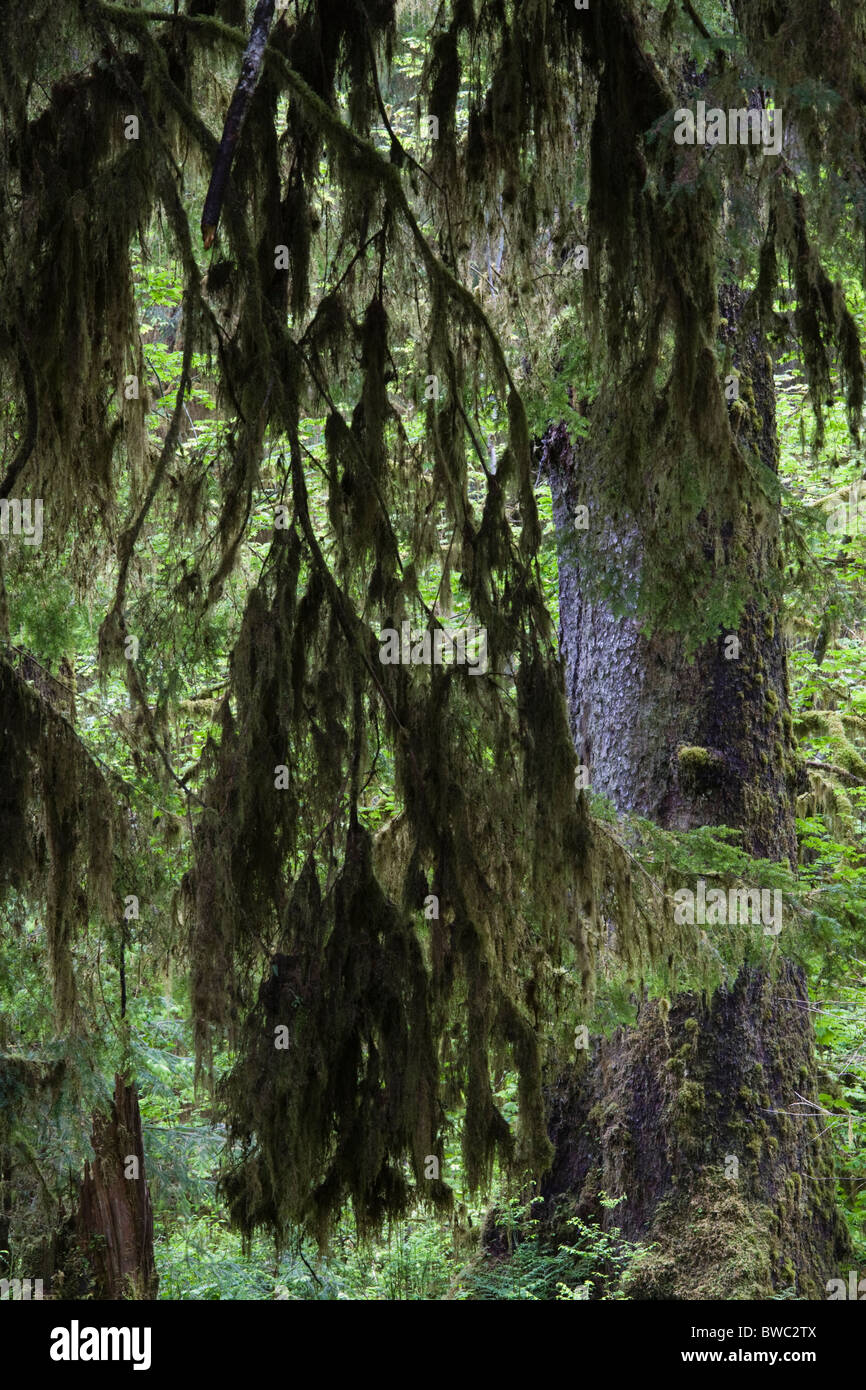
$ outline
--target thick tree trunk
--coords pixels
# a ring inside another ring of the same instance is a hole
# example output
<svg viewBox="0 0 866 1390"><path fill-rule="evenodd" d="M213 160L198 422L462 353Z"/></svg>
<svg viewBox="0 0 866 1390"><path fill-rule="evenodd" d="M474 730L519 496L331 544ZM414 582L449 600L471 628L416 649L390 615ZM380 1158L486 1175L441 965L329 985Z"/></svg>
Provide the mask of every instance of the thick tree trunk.
<svg viewBox="0 0 866 1390"><path fill-rule="evenodd" d="M153 1248L153 1215L145 1171L140 1112L136 1087L125 1085L120 1075L115 1077L115 1096L110 1116L94 1114L92 1137L94 1164L85 1166L78 1213L79 1241L93 1273L96 1298L116 1300L125 1298L155 1299L158 1287Z"/></svg>
<svg viewBox="0 0 866 1390"><path fill-rule="evenodd" d="M631 1296L650 1299L763 1298L790 1286L801 1296L823 1297L825 1281L839 1273L849 1244L835 1207L832 1150L815 1119L816 1082L813 1035L802 973L785 963L774 977L751 967L707 1003L691 995L641 1006L636 1024L597 1045L551 1093L555 1164L544 1191L551 1218L576 1212L657 1247L631 1286ZM592 589L590 575L641 561L634 535L621 536L594 489L591 442L573 448L561 426L548 434L546 454L560 544L561 637L575 746L593 789L607 794L621 811L634 811L672 829L719 823L742 828L743 848L757 856L795 860L794 804L800 776L792 740L784 645L778 620L779 512L758 489L742 502L755 533L748 574L742 577L750 596L737 633L723 633L688 662L680 635L644 636L634 621L616 617ZM734 423L770 470L777 467L772 365L757 334L736 329L745 296L729 290L721 300L724 335L731 338L741 382ZM700 518L707 554L727 563L726 526L709 505ZM574 518L581 504L589 510L589 528L575 534ZM599 1203L600 1193L627 1198L611 1213Z"/></svg>
<svg viewBox="0 0 866 1390"><path fill-rule="evenodd" d="M656 1246L649 1258L637 1265L625 1288L631 1299L764 1299L787 1288L804 1298L825 1299L826 1281L847 1269L848 1238L836 1208L832 1150L810 1103L817 1091L812 1031L802 973L786 965L774 981L757 969L744 969L733 990L720 989L709 1003L689 994L677 997L668 1013L659 1002L643 1004L635 1027L620 1030L553 1091L551 1130L557 1156L543 1192L557 1229L573 1214L621 1229L624 1237ZM608 1213L598 1194L627 1195L627 1201Z"/></svg>
<svg viewBox="0 0 866 1390"><path fill-rule="evenodd" d="M759 856L795 860L793 794L800 774L794 754L783 636L778 618L780 565L778 513L761 493L745 504L754 540L750 573L738 577L750 595L737 632L723 633L688 661L682 635L661 633L646 638L636 622L616 617L594 592L590 577L641 565L637 538L621 534L595 494L591 441L572 446L562 425L548 433L545 454L561 548L559 566L561 640L574 743L593 790L608 795L620 810L631 810L673 829L714 823L742 827L744 848ZM741 398L731 405L741 439L756 448L765 467L776 472L775 403L771 363L757 334L741 335L734 352ZM701 514L705 553L727 559L726 518ZM728 336L733 336L743 297L726 290L721 305ZM580 506L588 507L588 530L576 531L573 520Z"/></svg>

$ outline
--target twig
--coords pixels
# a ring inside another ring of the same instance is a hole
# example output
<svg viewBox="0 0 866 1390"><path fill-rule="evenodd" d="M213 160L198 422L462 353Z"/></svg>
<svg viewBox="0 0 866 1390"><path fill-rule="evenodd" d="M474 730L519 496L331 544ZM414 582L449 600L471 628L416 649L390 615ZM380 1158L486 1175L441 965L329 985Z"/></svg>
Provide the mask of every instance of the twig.
<svg viewBox="0 0 866 1390"><path fill-rule="evenodd" d="M700 17L695 10L690 0L683 0L682 6L683 10L692 21L695 26L704 39L712 42L712 36Z"/></svg>

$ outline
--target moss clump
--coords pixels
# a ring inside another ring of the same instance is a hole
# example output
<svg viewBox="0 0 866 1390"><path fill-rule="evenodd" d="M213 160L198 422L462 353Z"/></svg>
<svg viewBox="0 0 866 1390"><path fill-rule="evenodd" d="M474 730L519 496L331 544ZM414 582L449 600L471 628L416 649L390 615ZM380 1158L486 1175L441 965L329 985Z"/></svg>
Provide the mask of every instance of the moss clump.
<svg viewBox="0 0 866 1390"><path fill-rule="evenodd" d="M767 1207L745 1201L735 1186L718 1173L703 1173L687 1200L660 1204L651 1233L652 1249L624 1276L623 1291L629 1299L647 1300L744 1300L765 1298L772 1283L773 1264L772 1251L773 1212Z"/></svg>
<svg viewBox="0 0 866 1390"><path fill-rule="evenodd" d="M708 748L696 746L683 746L678 749L678 758L682 766L691 769L705 768L711 763L711 756Z"/></svg>
<svg viewBox="0 0 866 1390"><path fill-rule="evenodd" d="M726 776L727 764L722 754L716 750L705 747L683 745L677 749L677 759L680 782L686 792L696 796L707 794L718 788Z"/></svg>
<svg viewBox="0 0 866 1390"><path fill-rule="evenodd" d="M690 1079L683 1079L677 1089L671 1110L671 1117L674 1128L680 1133L680 1142L683 1146L696 1151L700 1146L698 1135L700 1127L700 1119L706 1108L706 1100L703 1086L700 1082Z"/></svg>

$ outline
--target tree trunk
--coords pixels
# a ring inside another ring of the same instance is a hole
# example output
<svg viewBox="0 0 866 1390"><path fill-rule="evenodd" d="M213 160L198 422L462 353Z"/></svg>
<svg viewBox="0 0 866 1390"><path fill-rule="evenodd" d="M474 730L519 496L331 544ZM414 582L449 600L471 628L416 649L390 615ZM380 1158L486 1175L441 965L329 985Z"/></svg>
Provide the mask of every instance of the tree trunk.
<svg viewBox="0 0 866 1390"><path fill-rule="evenodd" d="M775 979L754 968L744 969L732 990L719 989L709 1003L692 994L677 997L668 1014L662 1002L644 1003L635 1027L619 1030L551 1093L551 1135L557 1154L543 1192L557 1229L574 1213L656 1247L647 1260L636 1266L625 1287L630 1299L765 1299L788 1288L805 1298L824 1299L826 1281L847 1268L849 1240L836 1208L832 1148L810 1103L818 1089L808 1002L801 972L786 964ZM600 1204L601 1193L628 1199L610 1212Z"/></svg>
<svg viewBox="0 0 866 1390"><path fill-rule="evenodd" d="M832 1148L814 1116L817 1088L813 1034L802 972L785 962L775 975L745 967L732 989L720 988L709 1002L685 993L672 1001L642 1002L636 1024L599 1043L551 1092L551 1133L557 1155L544 1192L552 1219L575 1212L657 1247L630 1286L631 1297L658 1299L763 1298L790 1286L801 1296L823 1297L825 1281L839 1273L848 1249L848 1236L835 1207ZM758 488L742 501L755 537L745 581L749 597L737 633L722 633L688 662L680 634L643 635L634 620L616 617L593 589L591 576L641 559L635 535L621 536L594 490L591 443L573 447L561 425L548 433L546 455L560 542L561 640L575 745L593 790L607 794L617 806L679 830L712 823L740 827L744 849L756 856L796 861L794 797L802 776L794 753L783 638L778 621L780 558L778 510ZM772 364L757 333L741 326L745 296L733 289L721 295L722 332L733 348L740 395L730 406L740 436L775 473L777 452ZM698 519L707 553L728 563L725 517L713 516L712 500ZM575 533L574 519L580 505L588 507L589 529ZM627 1198L611 1212L600 1204L601 1193Z"/></svg>
<svg viewBox="0 0 866 1390"><path fill-rule="evenodd" d="M750 596L736 633L723 633L688 661L683 637L673 632L644 637L636 622L616 617L594 592L590 577L640 565L639 543L634 535L622 536L593 493L594 474L591 443L572 446L562 424L548 433L545 454L560 545L559 572L561 639L574 744L593 790L608 795L621 811L629 810L676 830L714 823L743 828L743 848L759 857L796 859L793 794L802 775L794 754L784 642L778 617L781 562L778 511L760 492L743 502L754 539L750 573L738 578ZM733 351L740 395L731 408L741 442L753 445L766 469L776 473L775 400L771 362L757 334L741 333ZM697 521L703 528L705 553L728 559L725 541L730 522L711 514L709 505ZM720 297L725 337L733 339L745 296L729 289ZM581 505L588 509L588 530L576 532L573 519Z"/></svg>
<svg viewBox="0 0 866 1390"><path fill-rule="evenodd" d="M86 1164L79 1202L78 1223L79 1241L93 1272L96 1298L111 1300L127 1298L156 1299L158 1287L153 1248L153 1214L145 1171L140 1112L136 1086L127 1086L117 1074L111 1116L94 1113L92 1137L94 1164Z"/></svg>

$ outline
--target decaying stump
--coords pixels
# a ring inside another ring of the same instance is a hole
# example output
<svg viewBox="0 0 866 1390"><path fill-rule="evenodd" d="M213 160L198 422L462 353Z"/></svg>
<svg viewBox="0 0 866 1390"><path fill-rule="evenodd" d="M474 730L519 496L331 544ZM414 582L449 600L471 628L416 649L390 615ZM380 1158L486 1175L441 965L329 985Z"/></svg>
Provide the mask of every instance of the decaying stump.
<svg viewBox="0 0 866 1390"><path fill-rule="evenodd" d="M141 1119L136 1086L126 1086L120 1076L115 1076L115 1094L110 1115L94 1113L92 1136L94 1163L85 1165L78 1212L78 1237L92 1270L95 1297L108 1300L128 1298L153 1299L157 1297L158 1283L153 1250L153 1213L145 1171Z"/></svg>

